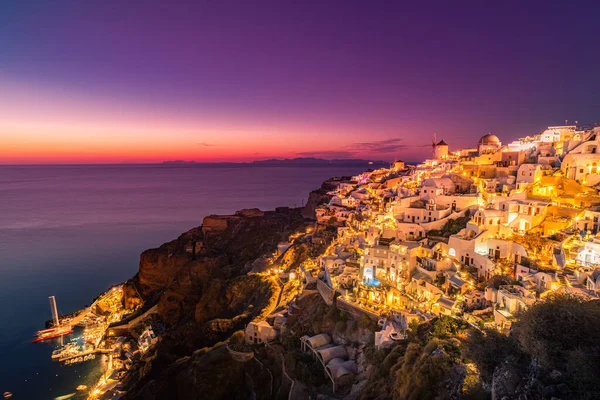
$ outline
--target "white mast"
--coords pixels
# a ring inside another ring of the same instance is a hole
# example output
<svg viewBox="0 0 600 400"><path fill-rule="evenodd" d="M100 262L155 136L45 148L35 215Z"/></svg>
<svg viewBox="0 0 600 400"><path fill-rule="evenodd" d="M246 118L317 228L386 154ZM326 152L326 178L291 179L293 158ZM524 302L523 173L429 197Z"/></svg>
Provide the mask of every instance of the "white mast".
<svg viewBox="0 0 600 400"><path fill-rule="evenodd" d="M49 296L49 299L52 316L53 324L56 327L60 326L59 325L59 321L57 308L56 301L54 296Z"/></svg>

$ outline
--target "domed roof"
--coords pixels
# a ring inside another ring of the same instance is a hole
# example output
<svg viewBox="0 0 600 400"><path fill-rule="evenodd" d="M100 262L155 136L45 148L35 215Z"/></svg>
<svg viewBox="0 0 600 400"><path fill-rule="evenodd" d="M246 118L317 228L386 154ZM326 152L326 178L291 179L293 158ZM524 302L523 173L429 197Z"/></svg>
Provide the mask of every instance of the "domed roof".
<svg viewBox="0 0 600 400"><path fill-rule="evenodd" d="M501 145L500 139L495 135L489 133L480 138L479 142L477 143L480 145Z"/></svg>

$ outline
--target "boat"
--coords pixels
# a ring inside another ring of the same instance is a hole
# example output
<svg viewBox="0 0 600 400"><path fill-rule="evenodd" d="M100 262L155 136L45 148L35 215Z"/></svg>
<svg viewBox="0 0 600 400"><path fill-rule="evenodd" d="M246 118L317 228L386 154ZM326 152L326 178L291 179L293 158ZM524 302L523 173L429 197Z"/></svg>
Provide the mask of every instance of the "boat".
<svg viewBox="0 0 600 400"><path fill-rule="evenodd" d="M35 343L50 339L59 337L73 333L73 329L68 325L64 326L59 326L39 331L36 334L36 338L31 343Z"/></svg>
<svg viewBox="0 0 600 400"><path fill-rule="evenodd" d="M12 393L7 391L8 392L4 392L3 395L4 398L7 399L11 398L13 395Z"/></svg>
<svg viewBox="0 0 600 400"><path fill-rule="evenodd" d="M50 307L52 316L53 327L47 329L41 330L36 333L36 338L31 342L35 343L54 338L59 337L73 333L71 326L68 322L71 319L64 319L61 325L58 314L58 310L56 304L56 300L54 296L49 296Z"/></svg>
<svg viewBox="0 0 600 400"><path fill-rule="evenodd" d="M61 358L78 353L80 349L80 346L76 343L70 343L58 349L53 351L52 355L52 359Z"/></svg>
<svg viewBox="0 0 600 400"><path fill-rule="evenodd" d="M74 392L66 395L56 397L54 400L67 400L72 398L76 393Z"/></svg>

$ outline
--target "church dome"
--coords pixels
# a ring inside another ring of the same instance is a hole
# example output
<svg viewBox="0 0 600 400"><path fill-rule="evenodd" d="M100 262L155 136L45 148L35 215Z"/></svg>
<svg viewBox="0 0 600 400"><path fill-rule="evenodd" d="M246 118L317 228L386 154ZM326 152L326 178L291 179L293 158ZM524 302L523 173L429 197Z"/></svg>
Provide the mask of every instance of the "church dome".
<svg viewBox="0 0 600 400"><path fill-rule="evenodd" d="M490 133L489 133L480 138L480 139L478 143L480 145L496 145L500 146L502 144L497 136Z"/></svg>

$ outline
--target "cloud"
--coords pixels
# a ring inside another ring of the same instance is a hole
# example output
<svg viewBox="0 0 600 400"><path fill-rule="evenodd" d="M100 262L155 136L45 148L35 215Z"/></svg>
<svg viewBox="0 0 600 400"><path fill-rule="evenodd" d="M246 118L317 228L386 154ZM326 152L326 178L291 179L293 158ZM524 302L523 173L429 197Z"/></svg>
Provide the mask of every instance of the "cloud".
<svg viewBox="0 0 600 400"><path fill-rule="evenodd" d="M206 142L197 142L196 144L200 146L209 147L216 146L215 144L211 144Z"/></svg>
<svg viewBox="0 0 600 400"><path fill-rule="evenodd" d="M295 153L300 157L310 157L314 158L335 159L344 159L353 158L356 152L348 151L325 150L323 151L312 151Z"/></svg>
<svg viewBox="0 0 600 400"><path fill-rule="evenodd" d="M343 148L347 148L354 152L363 152L365 151L375 153L388 153L406 149L412 147L402 143L403 138L394 138L378 141L351 143Z"/></svg>
<svg viewBox="0 0 600 400"><path fill-rule="evenodd" d="M295 153L300 157L310 157L330 159L348 159L360 157L366 158L373 157L378 157L392 153L396 153L413 148L429 147L432 145L411 145L403 143L403 138L393 138L377 141L357 142L346 145L340 147L340 150L325 150L301 152Z"/></svg>

